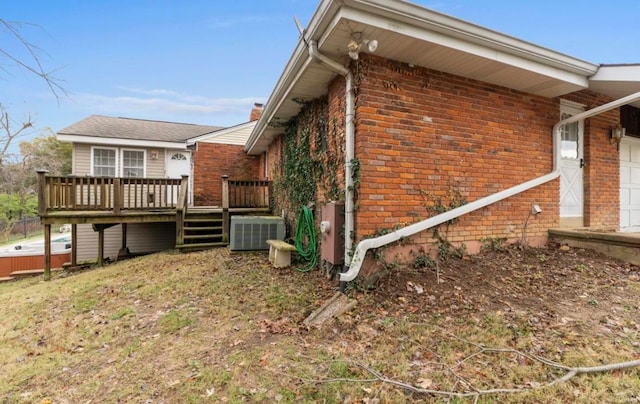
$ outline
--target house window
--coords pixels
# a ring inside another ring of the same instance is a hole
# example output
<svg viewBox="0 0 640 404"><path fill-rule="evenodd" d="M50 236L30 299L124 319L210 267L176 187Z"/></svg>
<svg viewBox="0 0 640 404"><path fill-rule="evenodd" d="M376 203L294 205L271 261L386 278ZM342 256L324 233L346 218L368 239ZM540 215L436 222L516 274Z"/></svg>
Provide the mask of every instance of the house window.
<svg viewBox="0 0 640 404"><path fill-rule="evenodd" d="M561 130L561 157L569 159L577 159L579 155L579 122L575 122L570 124L564 125ZM561 113L561 120L567 119L573 115L565 113Z"/></svg>
<svg viewBox="0 0 640 404"><path fill-rule="evenodd" d="M134 150L122 150L122 177L131 177L140 178L144 177L144 167L145 155L144 151Z"/></svg>
<svg viewBox="0 0 640 404"><path fill-rule="evenodd" d="M115 177L116 173L116 150L107 148L92 148L92 175L102 177L100 176L109 177Z"/></svg>

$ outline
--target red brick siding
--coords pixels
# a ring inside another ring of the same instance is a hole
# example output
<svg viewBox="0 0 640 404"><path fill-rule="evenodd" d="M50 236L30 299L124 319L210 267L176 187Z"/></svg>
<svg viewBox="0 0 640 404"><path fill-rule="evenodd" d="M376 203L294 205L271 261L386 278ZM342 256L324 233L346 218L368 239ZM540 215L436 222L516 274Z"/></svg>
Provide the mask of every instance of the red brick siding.
<svg viewBox="0 0 640 404"><path fill-rule="evenodd" d="M393 228L399 224L415 222L430 215L425 206L433 201L423 193L445 197L449 189L459 190L469 202L551 172L552 167L551 150L551 128L560 115L558 101L530 95L488 84L426 69L417 68L374 57L363 59L361 68L366 72L358 84L356 151L362 170L356 228L358 239L373 234L380 229ZM558 180L464 216L450 229L449 240L456 242L470 241L488 237L519 238L532 202L541 205L544 213L528 223L527 237L546 236L546 229L558 224ZM431 233L427 232L415 240L424 242L430 238Z"/></svg>
<svg viewBox="0 0 640 404"><path fill-rule="evenodd" d="M433 195L445 198L449 190L457 190L470 202L549 173L552 169L552 128L560 117L560 100L541 97L428 69L416 68L373 56L363 55L354 71L356 78L356 156L361 168L355 215L356 240L360 240L377 232L416 222L432 215L426 205L433 204ZM559 179L548 183L466 215L450 228L447 238L454 243L475 243L476 250L482 238L505 238L515 242L525 236L532 245L546 242L548 229L559 225ZM617 147L608 143L608 132L619 120L617 110L589 119L585 123L585 224L591 226L617 226L619 213L618 202L619 168ZM344 154L344 78L338 76L328 87L329 119L336 128L329 151L340 156ZM589 110L610 100L584 90L562 98L585 104ZM282 157L282 137L269 148L269 167ZM413 242L426 245L432 241L432 232L427 231L412 238ZM528 217L533 203L541 206L543 213L535 217ZM317 203L326 202L319 183ZM344 173L339 169L339 185L344 188Z"/></svg>
<svg viewBox="0 0 640 404"><path fill-rule="evenodd" d="M281 164L283 152L283 137L284 136L280 135L270 144L266 153L268 177L269 179L273 179L276 176L281 173Z"/></svg>
<svg viewBox="0 0 640 404"><path fill-rule="evenodd" d="M196 152L194 154L194 176L193 180L194 192L194 205L199 206L220 206L222 202L222 175L228 175L233 180L259 179L260 166L260 157L245 154L243 146L208 143L198 143Z"/></svg>

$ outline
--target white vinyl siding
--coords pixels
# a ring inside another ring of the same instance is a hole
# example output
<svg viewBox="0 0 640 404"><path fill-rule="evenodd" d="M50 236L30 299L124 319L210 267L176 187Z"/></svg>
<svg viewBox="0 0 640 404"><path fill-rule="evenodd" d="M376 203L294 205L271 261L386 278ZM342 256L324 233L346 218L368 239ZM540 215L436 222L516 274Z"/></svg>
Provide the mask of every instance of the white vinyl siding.
<svg viewBox="0 0 640 404"><path fill-rule="evenodd" d="M129 223L127 229L127 240L130 253L137 254L156 252L175 248L175 223L171 222L166 223ZM77 257L78 261L96 261L98 249L98 232L94 231L90 224L79 224L77 227L78 234L77 241ZM121 224L105 229L104 258L115 260L122 245L122 226Z"/></svg>
<svg viewBox="0 0 640 404"><path fill-rule="evenodd" d="M145 178L168 178L165 164L167 160L166 155L170 156L178 152L184 153L184 150L154 148L138 149L134 149L123 147L115 147L112 149L117 150L118 162L119 167L123 165L121 161L122 151L127 150L144 151L144 165L145 165L143 174ZM92 176L92 149L97 148L109 148L107 147L78 143L74 143L73 148L73 157L74 159L73 174L81 176Z"/></svg>
<svg viewBox="0 0 640 404"><path fill-rule="evenodd" d="M239 145L244 146L253 130L257 121L253 121L248 123L243 124L233 127L220 130L207 135L202 136L196 139L196 142L211 143L234 145Z"/></svg>
<svg viewBox="0 0 640 404"><path fill-rule="evenodd" d="M74 165L72 171L73 175L84 176L91 175L91 146L87 144L74 143Z"/></svg>

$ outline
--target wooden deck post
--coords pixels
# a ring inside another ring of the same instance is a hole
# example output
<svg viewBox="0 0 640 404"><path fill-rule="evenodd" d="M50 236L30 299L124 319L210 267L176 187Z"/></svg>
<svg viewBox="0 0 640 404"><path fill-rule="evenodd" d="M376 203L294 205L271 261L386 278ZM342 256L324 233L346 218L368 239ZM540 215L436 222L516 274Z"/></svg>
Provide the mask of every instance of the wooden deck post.
<svg viewBox="0 0 640 404"><path fill-rule="evenodd" d="M98 231L98 250L97 265L102 268L104 261L104 228L101 226Z"/></svg>
<svg viewBox="0 0 640 404"><path fill-rule="evenodd" d="M72 224L71 227L71 241L72 245L71 256L71 266L75 267L77 264L77 224Z"/></svg>
<svg viewBox="0 0 640 404"><path fill-rule="evenodd" d="M37 170L38 201L38 215L42 217L46 215L48 207L48 201L46 189L46 176L47 170Z"/></svg>
<svg viewBox="0 0 640 404"><path fill-rule="evenodd" d="M122 223L121 226L121 238L122 240L121 247L123 250L127 248L127 223Z"/></svg>
<svg viewBox="0 0 640 404"><path fill-rule="evenodd" d="M184 221L186 213L189 190L188 191L189 175L182 175L180 189L176 203L176 246L180 246L184 244Z"/></svg>
<svg viewBox="0 0 640 404"><path fill-rule="evenodd" d="M51 278L51 224L45 224L44 227L44 280L48 282Z"/></svg>
<svg viewBox="0 0 640 404"><path fill-rule="evenodd" d="M121 189L121 185L120 178L114 178L113 183L113 211L115 215L119 215L121 211L121 194L122 196Z"/></svg>
<svg viewBox="0 0 640 404"><path fill-rule="evenodd" d="M229 228L230 224L229 209L229 185L228 181L229 175L222 175L222 197L223 219L223 242L229 242Z"/></svg>

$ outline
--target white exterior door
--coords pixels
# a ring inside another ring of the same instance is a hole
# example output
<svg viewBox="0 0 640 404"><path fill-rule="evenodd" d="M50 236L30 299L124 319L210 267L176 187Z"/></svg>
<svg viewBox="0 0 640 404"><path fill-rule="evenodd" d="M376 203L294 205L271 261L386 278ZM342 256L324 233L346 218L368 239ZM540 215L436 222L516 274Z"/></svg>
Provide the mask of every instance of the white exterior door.
<svg viewBox="0 0 640 404"><path fill-rule="evenodd" d="M560 222L562 227L579 227L583 226L583 202L584 198L583 187L583 169L584 165L583 152L584 137L583 128L583 121L565 125L561 130L561 140L560 151L561 155L560 170ZM582 112L582 110L574 107L563 105L561 108L561 119L565 119L578 113Z"/></svg>
<svg viewBox="0 0 640 404"><path fill-rule="evenodd" d="M640 139L625 137L620 144L620 230L626 232L640 232Z"/></svg>
<svg viewBox="0 0 640 404"><path fill-rule="evenodd" d="M191 170L191 166L190 153L179 151L170 151L167 153L166 170L166 177L178 179L185 175L190 176L189 181L191 186L191 178L190 174ZM174 186L167 196L168 202L176 204L179 191L179 186ZM191 199L191 193L189 193L188 200L190 203ZM189 186L189 190L193 187Z"/></svg>

